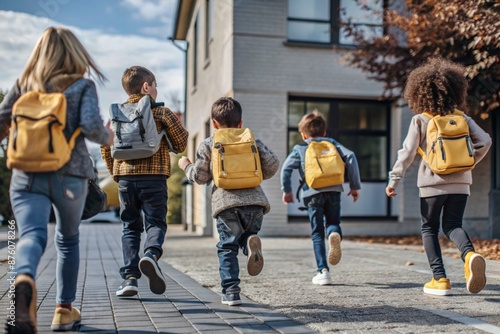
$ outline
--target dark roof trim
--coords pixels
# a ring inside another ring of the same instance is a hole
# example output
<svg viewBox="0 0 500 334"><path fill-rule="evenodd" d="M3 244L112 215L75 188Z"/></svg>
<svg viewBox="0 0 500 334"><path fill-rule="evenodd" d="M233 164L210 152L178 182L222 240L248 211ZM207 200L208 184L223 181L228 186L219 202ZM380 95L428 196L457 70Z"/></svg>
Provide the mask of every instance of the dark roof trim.
<svg viewBox="0 0 500 334"><path fill-rule="evenodd" d="M189 28L194 7L196 0L178 0L174 24L172 39L177 40L186 40L187 34Z"/></svg>

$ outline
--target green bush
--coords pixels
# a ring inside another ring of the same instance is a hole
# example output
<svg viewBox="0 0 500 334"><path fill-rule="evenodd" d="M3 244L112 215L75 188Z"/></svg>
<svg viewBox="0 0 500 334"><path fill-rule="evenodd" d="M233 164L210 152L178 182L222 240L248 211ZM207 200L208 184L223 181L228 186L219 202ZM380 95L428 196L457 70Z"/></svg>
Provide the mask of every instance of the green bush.
<svg viewBox="0 0 500 334"><path fill-rule="evenodd" d="M170 224L182 224L182 180L185 176L184 172L179 168L177 163L181 156L182 155L176 155L172 156L171 163L171 175L168 180L168 203L167 222Z"/></svg>

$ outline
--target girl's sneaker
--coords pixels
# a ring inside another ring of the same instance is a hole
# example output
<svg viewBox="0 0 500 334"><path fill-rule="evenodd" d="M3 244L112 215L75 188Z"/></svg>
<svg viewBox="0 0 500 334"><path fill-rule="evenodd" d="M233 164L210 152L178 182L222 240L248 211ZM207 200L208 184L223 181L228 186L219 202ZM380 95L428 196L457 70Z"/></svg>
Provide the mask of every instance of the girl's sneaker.
<svg viewBox="0 0 500 334"><path fill-rule="evenodd" d="M464 270L466 281L466 288L469 293L479 293L484 287L486 283L486 277L485 272L486 266L485 259L481 255L474 252L470 252L466 254L465 261Z"/></svg>
<svg viewBox="0 0 500 334"><path fill-rule="evenodd" d="M313 277L312 282L313 284L320 285L328 285L333 283L331 282L333 282L330 274L327 268L323 268L321 272L319 272Z"/></svg>
<svg viewBox="0 0 500 334"><path fill-rule="evenodd" d="M439 280L435 280L433 277L432 280L424 285L423 291L427 294L441 296L453 294L451 292L451 285L449 279L445 278L440 278Z"/></svg>

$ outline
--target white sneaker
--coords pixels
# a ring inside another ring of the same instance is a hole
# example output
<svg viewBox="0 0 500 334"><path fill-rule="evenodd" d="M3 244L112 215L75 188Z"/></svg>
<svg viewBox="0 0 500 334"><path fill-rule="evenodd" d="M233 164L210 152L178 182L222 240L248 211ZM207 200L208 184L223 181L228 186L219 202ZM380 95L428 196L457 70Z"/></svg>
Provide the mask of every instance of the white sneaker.
<svg viewBox="0 0 500 334"><path fill-rule="evenodd" d="M340 234L336 232L332 232L329 236L328 240L330 248L329 251L328 260L331 265L337 265L339 262L341 258L342 253L341 250L341 239Z"/></svg>
<svg viewBox="0 0 500 334"><path fill-rule="evenodd" d="M332 284L332 279L328 269L324 268L321 272L319 272L313 277L312 282L313 284L320 285L327 285Z"/></svg>

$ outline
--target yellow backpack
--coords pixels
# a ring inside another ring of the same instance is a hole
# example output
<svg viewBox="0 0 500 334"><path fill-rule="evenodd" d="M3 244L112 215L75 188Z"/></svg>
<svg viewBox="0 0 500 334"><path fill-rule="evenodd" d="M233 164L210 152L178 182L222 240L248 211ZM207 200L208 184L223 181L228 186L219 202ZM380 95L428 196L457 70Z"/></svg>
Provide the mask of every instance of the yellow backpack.
<svg viewBox="0 0 500 334"><path fill-rule="evenodd" d="M308 186L315 189L320 188L343 184L344 182L345 164L340 153L335 145L328 141L311 141L308 146L305 152L304 164L305 172L305 181Z"/></svg>
<svg viewBox="0 0 500 334"><path fill-rule="evenodd" d="M263 181L260 158L256 142L252 133L249 128L226 128L216 130L213 140L212 153L212 167L213 179L216 186L223 189L239 189L256 187Z"/></svg>
<svg viewBox="0 0 500 334"><path fill-rule="evenodd" d="M466 119L461 111L455 110L453 114L443 116L439 115L435 116L427 112L422 113L426 116L430 118L427 129L426 136L426 148L427 152L424 152L419 146L418 152L428 167L436 174L448 174L456 172L465 172L473 169L475 165L474 151L469 132L469 128Z"/></svg>
<svg viewBox="0 0 500 334"><path fill-rule="evenodd" d="M28 172L46 172L59 170L69 161L76 137L81 133L80 127L76 130L68 141L63 132L66 125L66 99L63 93L44 93L31 91L24 94L14 103L12 111L12 118L7 156L7 167L22 170Z"/></svg>

